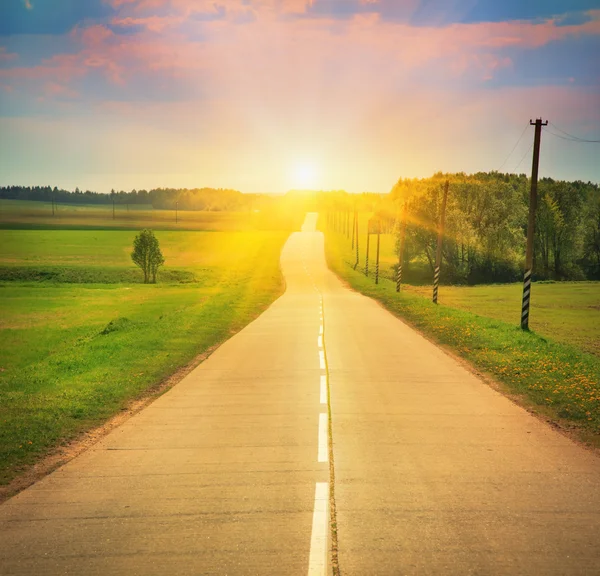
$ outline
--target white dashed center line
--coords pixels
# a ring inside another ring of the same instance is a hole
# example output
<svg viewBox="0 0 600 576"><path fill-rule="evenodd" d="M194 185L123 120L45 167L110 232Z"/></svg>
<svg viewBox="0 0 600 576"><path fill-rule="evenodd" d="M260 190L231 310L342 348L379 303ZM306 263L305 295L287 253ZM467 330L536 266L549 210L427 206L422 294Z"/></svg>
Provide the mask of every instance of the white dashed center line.
<svg viewBox="0 0 600 576"><path fill-rule="evenodd" d="M327 557L328 523L329 488L327 483L316 483L316 485L310 550L308 576L326 576L327 572Z"/></svg>
<svg viewBox="0 0 600 576"><path fill-rule="evenodd" d="M318 462L328 462L328 415L322 412L319 416L318 446Z"/></svg>

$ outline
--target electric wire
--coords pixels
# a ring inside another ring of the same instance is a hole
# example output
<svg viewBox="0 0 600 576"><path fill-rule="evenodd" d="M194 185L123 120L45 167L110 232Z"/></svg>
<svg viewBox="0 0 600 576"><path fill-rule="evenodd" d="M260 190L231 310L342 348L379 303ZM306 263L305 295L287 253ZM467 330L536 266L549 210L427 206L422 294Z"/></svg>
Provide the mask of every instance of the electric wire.
<svg viewBox="0 0 600 576"><path fill-rule="evenodd" d="M529 127L529 124L527 124L524 129L519 138L513 147L509 154L501 165L498 169L497 172L501 170L512 155Z"/></svg>
<svg viewBox="0 0 600 576"><path fill-rule="evenodd" d="M562 133L563 135L553 132L547 128L544 129L544 131L558 138L568 141L586 143L600 143L600 140L584 139L573 135L563 130L551 122L550 124L552 127Z"/></svg>
<svg viewBox="0 0 600 576"><path fill-rule="evenodd" d="M526 157L532 149L533 147L533 142L529 147L528 149L523 156L520 161L515 168L514 167L513 173L517 173L516 172Z"/></svg>

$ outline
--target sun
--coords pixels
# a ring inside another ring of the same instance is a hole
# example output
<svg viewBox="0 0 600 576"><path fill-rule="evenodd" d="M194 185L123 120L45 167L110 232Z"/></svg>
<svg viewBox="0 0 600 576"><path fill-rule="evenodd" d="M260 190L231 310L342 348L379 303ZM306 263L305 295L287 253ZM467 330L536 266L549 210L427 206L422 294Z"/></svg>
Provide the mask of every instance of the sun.
<svg viewBox="0 0 600 576"><path fill-rule="evenodd" d="M290 177L292 187L297 190L310 189L314 189L318 187L319 170L315 162L302 160L304 161L296 161L292 166Z"/></svg>

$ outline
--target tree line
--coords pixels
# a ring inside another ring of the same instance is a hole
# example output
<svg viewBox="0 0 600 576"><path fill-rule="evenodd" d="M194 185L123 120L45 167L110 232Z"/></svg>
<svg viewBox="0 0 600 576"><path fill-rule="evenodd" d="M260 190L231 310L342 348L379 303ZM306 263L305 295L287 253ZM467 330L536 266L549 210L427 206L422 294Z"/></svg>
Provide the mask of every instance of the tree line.
<svg viewBox="0 0 600 576"><path fill-rule="evenodd" d="M526 175L507 174L492 172L468 175L439 173L425 179L399 179L389 194L350 195L343 193L321 197L320 202L325 210L355 210L373 213L372 221L381 223L382 231L399 233L403 210L407 213L406 240L402 275L409 281L417 283L430 281L434 266L437 235L444 183L449 180L449 188L443 249L442 280L448 283L472 284L522 281L524 266L530 182ZM534 277L538 279L575 280L600 279L600 188L596 183L570 182L544 178L539 180L534 253Z"/></svg>
<svg viewBox="0 0 600 576"><path fill-rule="evenodd" d="M156 209L203 210L214 211L242 211L251 209L258 195L254 194L243 194L239 191L228 189L201 188L193 189L158 188L148 191L143 189L137 190L133 189L129 192L112 190L110 194L100 193L88 190L83 191L78 188L72 191L49 186L8 186L0 188L0 199L23 200L75 204L112 205L113 201L116 205L150 205Z"/></svg>

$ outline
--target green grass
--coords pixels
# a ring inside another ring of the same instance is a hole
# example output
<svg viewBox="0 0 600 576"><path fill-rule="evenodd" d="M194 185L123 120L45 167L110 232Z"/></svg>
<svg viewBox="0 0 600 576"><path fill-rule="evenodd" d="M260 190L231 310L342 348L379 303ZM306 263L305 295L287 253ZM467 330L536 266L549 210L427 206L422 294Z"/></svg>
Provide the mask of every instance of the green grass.
<svg viewBox="0 0 600 576"><path fill-rule="evenodd" d="M440 287L440 305L433 304L426 289L427 297L414 290L404 290L398 295L393 281L383 278L377 286L372 277L368 278L360 271L353 270L354 259L347 238L338 234L326 233L326 253L329 267L355 289L379 301L388 309L436 341L450 348L481 370L491 375L525 403L557 421L565 421L578 428L596 444L600 444L600 358L577 347L578 337L572 337L572 345L534 332L523 332L516 323L487 317L446 305L448 287ZM533 285L534 294L546 291L547 303L554 302L553 316L557 322L562 322L564 304L562 291L553 300L552 291L557 284ZM513 286L457 289L457 300L465 302L469 293L460 291L472 290L471 295L481 289L484 300L493 300L496 289L510 294ZM540 309L532 308L532 314L541 313ZM590 327L592 331L597 330L597 325ZM469 306L478 307L472 301ZM587 312L597 314L596 309Z"/></svg>
<svg viewBox="0 0 600 576"><path fill-rule="evenodd" d="M529 326L531 330L542 336L571 345L600 357L600 282L563 282L549 283L533 283ZM521 283L514 284L475 286L440 286L439 301L445 305L502 321L515 326L519 324L523 288ZM407 290L427 298L431 298L432 288L423 286L414 287L407 286Z"/></svg>
<svg viewBox="0 0 600 576"><path fill-rule="evenodd" d="M125 281L140 273L129 259L134 232L114 231L70 231L0 230L0 272L5 280L0 282L0 453L0 483L5 484L54 447L99 424L192 359L246 325L282 293L283 285L279 267L279 253L288 233L282 232L156 232L166 258L165 279L154 286ZM56 273L52 277L39 276L40 272ZM92 283L107 278L115 283ZM5 279L12 270L14 280Z"/></svg>
<svg viewBox="0 0 600 576"><path fill-rule="evenodd" d="M570 344L600 357L600 282L542 282L533 284L530 315L530 329L541 335L563 343ZM438 299L441 304L505 322L517 326L520 322L522 295L522 282L511 284L482 285L474 286L441 286ZM382 234L380 248L380 277L394 280L394 268L397 263L396 242L394 234ZM367 214L361 216L360 253L360 268L364 270ZM413 286L404 284L404 290L431 299L433 286L428 285ZM344 260L353 265L356 260L349 243L340 237ZM374 274L376 247L376 236L372 234L370 245L370 275Z"/></svg>
<svg viewBox="0 0 600 576"><path fill-rule="evenodd" d="M151 205L115 205L114 218L112 204L98 205L56 203L54 216L51 203L0 199L0 229L34 229L38 230L51 229L83 229L138 230L146 227L155 230L199 230L206 231L285 230L300 227L302 214L295 213L282 203L267 203L259 209L244 212L179 210L176 215L175 210L153 209Z"/></svg>

